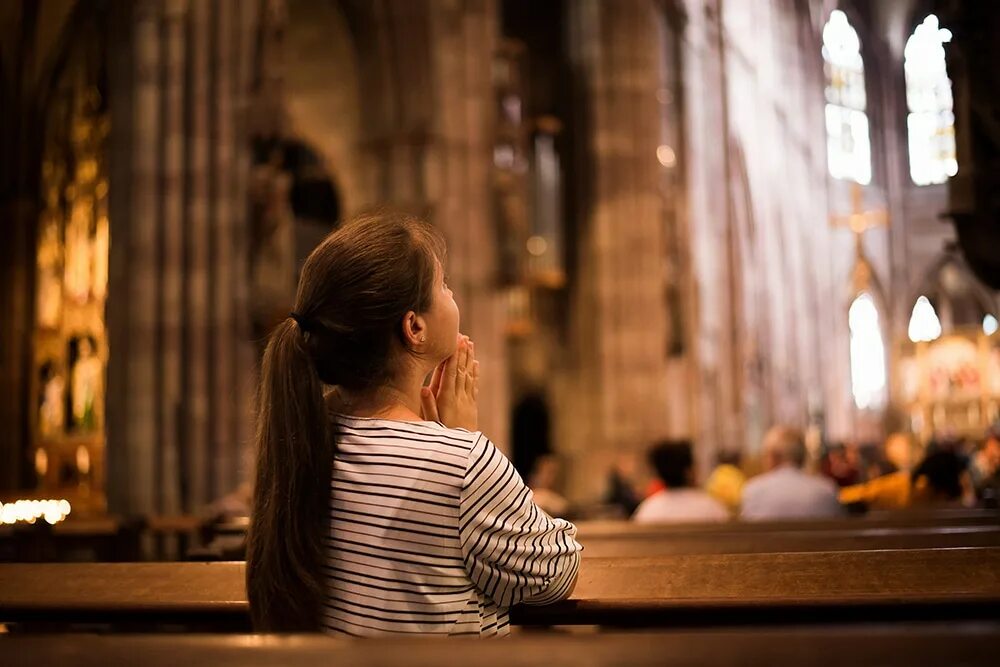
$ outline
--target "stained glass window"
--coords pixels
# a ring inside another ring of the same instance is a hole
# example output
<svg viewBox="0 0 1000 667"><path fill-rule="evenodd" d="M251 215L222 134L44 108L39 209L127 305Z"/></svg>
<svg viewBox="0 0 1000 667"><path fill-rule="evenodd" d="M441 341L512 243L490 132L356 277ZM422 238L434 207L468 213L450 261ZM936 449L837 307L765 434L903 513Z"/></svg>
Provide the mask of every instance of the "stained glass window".
<svg viewBox="0 0 1000 667"><path fill-rule="evenodd" d="M825 107L828 148L828 166L830 174L835 178L852 180L860 184L868 184L871 179L871 154L868 118L866 112L866 98L863 61L860 51L860 41L857 33L841 10L834 10L823 30L823 46L822 51L826 76Z"/></svg>
<svg viewBox="0 0 1000 667"><path fill-rule="evenodd" d="M938 18L931 13L908 39L904 52L908 115L908 137L911 178L916 185L943 183L957 172L953 104L951 82L947 75L944 45L952 39L950 31L940 28Z"/></svg>
<svg viewBox="0 0 1000 667"><path fill-rule="evenodd" d="M869 292L862 292L853 301L849 309L850 359L852 390L855 404L858 409L866 409L879 410L885 406L887 399L887 391L885 349L878 310L874 300Z"/></svg>

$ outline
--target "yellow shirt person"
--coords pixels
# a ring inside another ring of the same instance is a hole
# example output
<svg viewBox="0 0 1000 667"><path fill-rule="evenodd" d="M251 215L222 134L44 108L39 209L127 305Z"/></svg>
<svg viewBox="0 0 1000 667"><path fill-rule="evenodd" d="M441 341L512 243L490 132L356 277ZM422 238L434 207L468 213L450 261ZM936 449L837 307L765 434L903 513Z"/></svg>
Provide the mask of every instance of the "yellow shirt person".
<svg viewBox="0 0 1000 667"><path fill-rule="evenodd" d="M900 471L878 477L867 482L845 487L839 491L839 501L845 505L863 502L871 509L899 509L909 507L911 503L912 485L910 471Z"/></svg>
<svg viewBox="0 0 1000 667"><path fill-rule="evenodd" d="M733 514L738 512L741 501L743 487L746 481L746 476L741 469L732 464L725 463L717 466L710 475L705 484L705 491L725 506Z"/></svg>

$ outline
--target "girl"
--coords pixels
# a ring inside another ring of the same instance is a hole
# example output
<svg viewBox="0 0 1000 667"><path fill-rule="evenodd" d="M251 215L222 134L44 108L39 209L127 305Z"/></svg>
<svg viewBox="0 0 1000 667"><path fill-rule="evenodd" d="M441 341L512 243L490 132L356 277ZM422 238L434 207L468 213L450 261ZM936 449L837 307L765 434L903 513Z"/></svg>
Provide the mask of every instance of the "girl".
<svg viewBox="0 0 1000 667"><path fill-rule="evenodd" d="M295 311L273 332L264 354L258 401L256 481L247 553L247 593L255 626L266 631L320 630L353 635L382 635L391 633L489 636L509 633L507 608L519 602L543 604L566 597L574 587L580 552L573 525L542 513L511 464L477 428L478 365L471 340L459 334L459 310L443 278L444 243L430 225L412 218L382 214L358 218L328 236L306 261L299 281Z"/></svg>

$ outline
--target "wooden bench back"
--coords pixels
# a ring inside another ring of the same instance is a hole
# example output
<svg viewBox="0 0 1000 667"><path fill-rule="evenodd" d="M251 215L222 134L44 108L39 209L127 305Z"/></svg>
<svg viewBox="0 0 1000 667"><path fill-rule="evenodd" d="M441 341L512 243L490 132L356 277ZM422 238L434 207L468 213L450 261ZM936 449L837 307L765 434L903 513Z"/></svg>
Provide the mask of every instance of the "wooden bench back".
<svg viewBox="0 0 1000 667"><path fill-rule="evenodd" d="M857 530L919 528L930 529L964 526L1000 526L1000 511L980 509L948 509L873 513L866 516L815 520L751 521L732 520L727 522L704 523L641 524L620 520L596 520L576 522L581 536L585 538L616 536L625 531L655 535L669 532L673 534L683 533L688 534L711 533L812 532L827 533L839 531Z"/></svg>
<svg viewBox="0 0 1000 667"><path fill-rule="evenodd" d="M675 554L752 553L877 550L894 549L923 549L969 547L1000 547L1000 526L964 525L940 528L916 527L871 527L817 531L780 530L699 532L671 531L650 532L641 526L627 525L614 534L588 536L584 530L579 538L585 546L586 555L593 557L643 557Z"/></svg>
<svg viewBox="0 0 1000 667"><path fill-rule="evenodd" d="M547 607L526 607L516 610L515 619L524 624L718 625L731 623L872 620L896 620L912 618L996 618L1000 610L1000 548L964 548L956 549L800 553L675 555L646 558L584 558L573 598ZM192 626L237 629L248 626L243 563L162 563L14 564L0 565L0 621L34 621L187 623Z"/></svg>

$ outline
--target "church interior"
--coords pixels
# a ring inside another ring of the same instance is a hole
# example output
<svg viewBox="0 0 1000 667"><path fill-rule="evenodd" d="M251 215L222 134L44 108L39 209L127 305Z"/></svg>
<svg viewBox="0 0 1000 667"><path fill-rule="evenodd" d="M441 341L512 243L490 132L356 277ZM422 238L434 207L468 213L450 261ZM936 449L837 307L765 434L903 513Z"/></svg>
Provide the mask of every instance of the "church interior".
<svg viewBox="0 0 1000 667"><path fill-rule="evenodd" d="M360 213L392 209L427 220L447 240L447 278L480 364L479 427L511 461L545 511L577 522L585 552L578 587L596 606L525 608L515 626L727 628L732 644L678 634L648 636L648 650L733 664L740 650L772 665L792 645L804 659L835 664L845 654L816 647L855 645L854 664L874 663L881 649L866 633L877 624L910 664L988 664L983 648L1000 634L1000 404L1000 2L970 0L7 0L0 4L0 472L0 642L19 641L28 664L49 664L58 654L30 631L41 620L73 637L76 603L24 584L48 565L162 564L181 590L219 590L223 577L185 568L242 562L253 494L256 393L268 334L292 311L302 263L326 236ZM245 612L193 611L192 592L182 608L148 622L144 638L119 636L131 608L123 596L94 612L105 634L72 650L166 662L163 627L246 631ZM365 657L311 643L205 643L181 637L173 648L200 664L228 658L246 664ZM802 477L830 486L831 514L805 514L811 496L791 501L803 512L770 516L749 487L776 466L778 449ZM523 630L576 660L642 662L642 646L600 631L583 647L570 636ZM860 571L850 602L830 602L794 577L812 566L817 574ZM680 490L722 507L720 524L696 514L642 521L681 506ZM389 664L450 664L458 660L415 645L409 663L387 647L367 658ZM657 557L689 578L632 591ZM816 620L798 639L782 634L797 604ZM740 606L717 603L730 595L764 618L750 631ZM99 580L80 573L64 590L96 591ZM648 595L657 601L620 610L613 601ZM774 602L764 578L795 591ZM499 647L485 649L484 662L508 665ZM698 567L729 573L714 585ZM515 643L530 665L542 654Z"/></svg>

